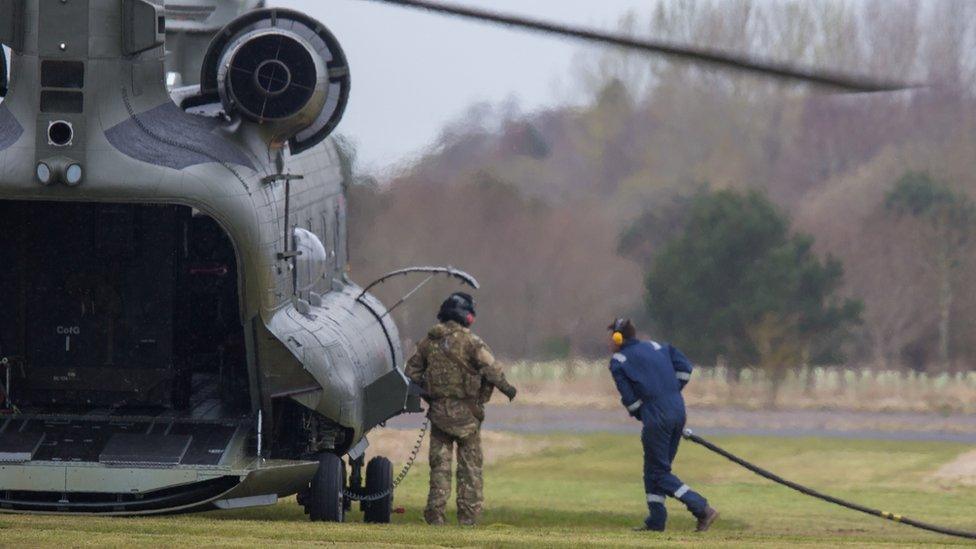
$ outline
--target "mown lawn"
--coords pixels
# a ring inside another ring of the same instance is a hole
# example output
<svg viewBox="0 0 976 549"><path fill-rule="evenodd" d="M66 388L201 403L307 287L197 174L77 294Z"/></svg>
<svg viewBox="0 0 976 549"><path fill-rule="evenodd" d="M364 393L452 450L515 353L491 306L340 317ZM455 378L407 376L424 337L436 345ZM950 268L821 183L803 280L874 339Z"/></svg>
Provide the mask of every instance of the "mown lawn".
<svg viewBox="0 0 976 549"><path fill-rule="evenodd" d="M417 466L399 490L396 505L405 507L407 513L395 516L394 524L380 527L363 525L357 511L346 525L310 523L292 498L274 507L183 516L126 519L81 517L0 515L0 546L18 547L141 546L242 546L352 544L367 546L398 546L415 545L516 547L655 546L831 546L848 545L877 546L968 543L964 540L934 535L815 501L765 481L690 443L684 446L675 469L684 480L707 496L723 515L712 531L701 536L692 533L693 521L680 506L669 502L672 517L667 534L634 533L629 530L644 517L639 447L636 437L611 435L581 436L582 448L548 450L536 455L505 459L486 469L486 510L482 525L476 528L427 528L420 517L426 494L426 466ZM935 469L973 447L959 444L763 438L716 438L720 444L783 475L831 493L918 519L976 531L976 489L942 486L928 477Z"/></svg>

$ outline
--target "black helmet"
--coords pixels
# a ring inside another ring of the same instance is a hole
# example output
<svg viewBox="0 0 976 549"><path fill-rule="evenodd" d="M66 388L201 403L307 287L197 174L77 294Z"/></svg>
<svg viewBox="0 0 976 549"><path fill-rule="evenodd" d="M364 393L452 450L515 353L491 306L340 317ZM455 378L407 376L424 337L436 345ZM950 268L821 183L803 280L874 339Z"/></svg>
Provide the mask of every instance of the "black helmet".
<svg viewBox="0 0 976 549"><path fill-rule="evenodd" d="M469 326L476 315L474 298L469 294L462 292L455 292L448 297L442 304L438 313L437 319L442 322L454 321L464 326Z"/></svg>

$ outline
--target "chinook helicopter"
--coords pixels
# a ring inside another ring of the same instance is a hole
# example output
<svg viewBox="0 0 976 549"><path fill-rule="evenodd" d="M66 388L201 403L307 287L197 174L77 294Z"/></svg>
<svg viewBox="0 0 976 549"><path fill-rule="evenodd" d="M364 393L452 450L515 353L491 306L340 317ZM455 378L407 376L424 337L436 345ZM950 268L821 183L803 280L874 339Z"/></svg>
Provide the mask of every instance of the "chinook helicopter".
<svg viewBox="0 0 976 549"><path fill-rule="evenodd" d="M340 121L350 94L350 71L339 42L325 26L302 13L249 0L0 0L0 42L10 50L10 67L0 54L0 266L0 447L0 511L129 515L239 508L272 504L295 493L312 520L342 521L353 499L361 499L366 522L390 522L393 498L392 467L385 457L366 458L367 432L398 414L421 411L419 395L402 374L403 350L390 311L369 290L401 274L444 275L477 289L474 277L449 267L405 267L361 288L347 277L346 204L338 148L329 137ZM853 91L904 89L903 84L800 69L709 51L636 40L487 12L411 0L381 1Z"/></svg>

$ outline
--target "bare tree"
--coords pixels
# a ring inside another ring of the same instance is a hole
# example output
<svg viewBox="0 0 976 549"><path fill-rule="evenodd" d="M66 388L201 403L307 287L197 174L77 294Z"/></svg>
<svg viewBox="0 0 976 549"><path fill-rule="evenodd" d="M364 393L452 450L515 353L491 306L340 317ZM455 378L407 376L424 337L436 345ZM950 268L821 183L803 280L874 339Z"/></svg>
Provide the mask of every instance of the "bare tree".
<svg viewBox="0 0 976 549"><path fill-rule="evenodd" d="M976 225L976 205L966 196L952 190L946 183L934 180L928 173L908 172L900 178L886 196L886 208L898 216L909 216L923 222L927 240L927 252L921 252L932 257L938 278L938 308L939 358L943 371L948 371L950 367L952 313L955 295L954 280L957 268L961 262L961 256L967 249Z"/></svg>

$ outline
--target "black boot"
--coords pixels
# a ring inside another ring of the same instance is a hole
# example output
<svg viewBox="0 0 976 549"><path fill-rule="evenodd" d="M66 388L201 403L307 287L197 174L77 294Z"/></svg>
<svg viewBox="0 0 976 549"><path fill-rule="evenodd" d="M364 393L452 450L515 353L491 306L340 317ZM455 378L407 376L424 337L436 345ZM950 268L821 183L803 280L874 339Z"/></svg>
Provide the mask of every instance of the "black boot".
<svg viewBox="0 0 976 549"><path fill-rule="evenodd" d="M697 520L696 532L703 532L707 531L719 516L719 512L708 505L702 515L697 517L698 521Z"/></svg>

